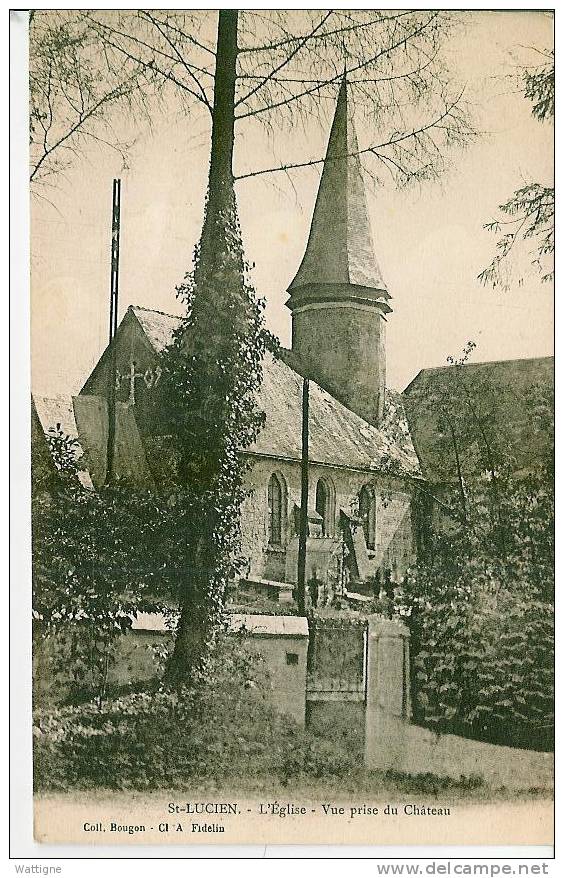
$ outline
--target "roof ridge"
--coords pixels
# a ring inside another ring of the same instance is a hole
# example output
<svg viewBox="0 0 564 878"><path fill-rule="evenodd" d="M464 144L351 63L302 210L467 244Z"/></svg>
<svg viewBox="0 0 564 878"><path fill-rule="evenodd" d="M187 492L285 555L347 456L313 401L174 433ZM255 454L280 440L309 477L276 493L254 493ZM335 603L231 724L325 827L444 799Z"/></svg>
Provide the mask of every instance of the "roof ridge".
<svg viewBox="0 0 564 878"><path fill-rule="evenodd" d="M506 358L502 359L473 362L461 364L461 366L468 367L490 366L504 364L531 363L536 361L551 360L555 360L555 354L548 355L529 357ZM405 394L421 375L452 369L457 365L453 363L439 366L425 367L420 369L400 393Z"/></svg>
<svg viewBox="0 0 564 878"><path fill-rule="evenodd" d="M347 149L347 155L345 159L345 175L344 208L347 230L345 237L345 267L347 284L351 284L349 227L351 218L349 213L350 201L350 165L353 158L348 149L350 135L355 136L354 126L349 118L348 83L345 70L341 84L341 88L344 94L344 111L345 141Z"/></svg>
<svg viewBox="0 0 564 878"><path fill-rule="evenodd" d="M150 313L158 314L179 320L183 319L181 315L175 315L161 310L133 304L128 305L128 309L134 310L138 310Z"/></svg>
<svg viewBox="0 0 564 878"><path fill-rule="evenodd" d="M527 357L505 358L501 359L471 362L460 364L452 363L439 366L422 368L418 373L449 369L456 365L467 366L475 366L490 365L506 363L530 362L536 360L541 360L554 359L554 354L550 355Z"/></svg>

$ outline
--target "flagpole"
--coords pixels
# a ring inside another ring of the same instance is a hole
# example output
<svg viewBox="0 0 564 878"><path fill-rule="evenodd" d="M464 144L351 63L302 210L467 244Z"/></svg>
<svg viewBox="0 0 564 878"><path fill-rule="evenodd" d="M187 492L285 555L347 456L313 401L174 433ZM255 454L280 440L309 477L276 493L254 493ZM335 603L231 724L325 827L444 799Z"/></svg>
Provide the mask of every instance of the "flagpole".
<svg viewBox="0 0 564 878"><path fill-rule="evenodd" d="M117 331L118 319L119 263L121 179L113 179L112 206L111 270L110 281L109 349L108 384L107 392L108 418L107 453L106 458L107 462L105 484L111 483L115 476L115 447L116 425L116 353L114 340Z"/></svg>

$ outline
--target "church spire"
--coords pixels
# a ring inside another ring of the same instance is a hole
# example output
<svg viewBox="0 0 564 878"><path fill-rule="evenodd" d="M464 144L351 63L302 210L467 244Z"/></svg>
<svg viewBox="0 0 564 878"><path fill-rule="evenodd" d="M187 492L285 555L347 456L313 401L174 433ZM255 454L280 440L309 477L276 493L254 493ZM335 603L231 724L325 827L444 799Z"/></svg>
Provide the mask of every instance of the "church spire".
<svg viewBox="0 0 564 878"><path fill-rule="evenodd" d="M384 411L386 361L385 337L386 317L392 310L387 302L390 298L375 256L356 135L347 96L347 83L344 75L340 88L305 254L297 273L289 288L290 297L287 304L292 313L292 348L304 372L349 408L372 424L380 424Z"/></svg>
<svg viewBox="0 0 564 878"><path fill-rule="evenodd" d="M291 295L299 288L313 284L348 284L380 292L383 299L389 298L375 255L359 154L359 149L347 92L346 72L342 79L311 225L307 247L299 269L289 288Z"/></svg>

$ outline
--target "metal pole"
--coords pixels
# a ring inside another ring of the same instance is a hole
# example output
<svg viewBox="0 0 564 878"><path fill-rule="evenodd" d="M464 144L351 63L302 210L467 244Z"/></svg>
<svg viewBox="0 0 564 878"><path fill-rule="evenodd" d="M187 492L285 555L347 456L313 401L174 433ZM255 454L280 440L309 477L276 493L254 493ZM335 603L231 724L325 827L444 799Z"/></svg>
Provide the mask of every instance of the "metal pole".
<svg viewBox="0 0 564 878"><path fill-rule="evenodd" d="M109 353L107 398L108 406L108 420L106 484L110 483L115 477L116 402L115 398L116 386L116 353L114 341L117 329L118 311L120 218L121 181L115 178L113 182L112 205L111 271L110 290Z"/></svg>
<svg viewBox="0 0 564 878"><path fill-rule="evenodd" d="M120 245L120 215L121 193L121 180L117 178L114 182L114 198L112 234L112 265L113 283L114 305L114 311L113 315L114 319L113 332L114 338L116 333L118 324L118 305L119 283L119 267Z"/></svg>
<svg viewBox="0 0 564 878"><path fill-rule="evenodd" d="M305 589L306 555L308 528L308 455L309 421L309 379L303 378L302 412L302 441L300 520L298 556L297 587L297 597L298 611L301 615L305 615Z"/></svg>
<svg viewBox="0 0 564 878"><path fill-rule="evenodd" d="M117 328L118 295L119 273L119 249L120 227L120 201L121 181L115 178L113 182L112 205L112 226L111 251L110 305L109 336L109 342L111 343Z"/></svg>

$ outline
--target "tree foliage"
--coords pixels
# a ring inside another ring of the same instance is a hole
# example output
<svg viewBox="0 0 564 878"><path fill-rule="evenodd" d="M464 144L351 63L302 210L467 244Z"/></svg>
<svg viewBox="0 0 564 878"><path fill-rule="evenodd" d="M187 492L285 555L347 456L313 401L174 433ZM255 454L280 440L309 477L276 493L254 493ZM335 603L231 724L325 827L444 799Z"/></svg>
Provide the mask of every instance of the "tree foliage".
<svg viewBox="0 0 564 878"><path fill-rule="evenodd" d="M60 468L61 480L55 491L36 495L32 502L33 603L36 631L44 638L55 634L58 651L55 663L71 677L71 699L94 693L101 702L105 696L108 675L118 639L129 630L138 612L166 612L170 609L178 578L186 575L183 534L166 497L147 492L133 494L124 486L107 486L95 491L84 487L70 471Z"/></svg>
<svg viewBox="0 0 564 878"><path fill-rule="evenodd" d="M539 53L545 58L541 63L533 67L526 68L523 73L525 97L533 103L532 112L534 117L542 122L553 119L555 107L555 83L554 50Z"/></svg>
<svg viewBox="0 0 564 878"><path fill-rule="evenodd" d="M518 469L498 413L492 408L501 391L485 377L467 376L466 359L473 346L468 346L462 358L451 366L451 396L443 388L434 403L443 453L457 461L453 483L435 487L444 503L437 508L420 547L419 560L395 595L397 610L408 615L412 634L415 718L438 730L516 746L549 749L552 741L554 684L554 518L553 399L545 387L534 386L524 401L528 417L549 441L539 449L534 468Z"/></svg>
<svg viewBox="0 0 564 878"><path fill-rule="evenodd" d="M500 551L497 521L489 517L489 499L478 490L467 505L472 517L466 524L435 529L418 566L409 573L396 600L409 611L414 661L414 705L416 718L438 730L516 746L550 750L554 717L553 509L551 496L542 496L544 488L532 483L507 486L504 506L506 533L511 535Z"/></svg>
<svg viewBox="0 0 564 878"><path fill-rule="evenodd" d="M412 645L414 651L413 674L414 715L417 720L438 730L506 745L544 749L551 749L554 719L554 628L553 605L527 583L513 577L509 571L491 572L491 559L476 539L470 542L459 533L449 539L435 535L432 561L422 565L406 582L401 600L410 606Z"/></svg>
<svg viewBox="0 0 564 878"><path fill-rule="evenodd" d="M60 423L56 423L55 427L51 427L46 434L47 441L50 452L56 467L63 477L76 475L78 468L77 457L79 450L79 445L78 440L72 438L64 432Z"/></svg>
<svg viewBox="0 0 564 878"><path fill-rule="evenodd" d="M160 81L150 69L139 65L126 64L106 47L101 46L97 35L79 12L46 10L30 12L29 53L30 123L30 180L36 192L38 185L43 187L68 168L89 142L102 144L117 151L125 158L130 139L118 134L115 125L115 113L119 107L138 113L144 108L149 97L158 93Z"/></svg>
<svg viewBox="0 0 564 878"><path fill-rule="evenodd" d="M499 206L502 217L486 223L483 228L497 235L496 254L490 263L478 276L481 283L506 289L510 286L511 274L509 257L531 244L532 248L528 253L530 264L536 268L543 282L553 281L554 227L555 197L554 187L537 182L531 182L516 190L508 201ZM526 98L532 102L532 114L539 122L554 122L555 90L554 51L542 51L543 60L540 64L523 69L520 80L520 89ZM523 277L519 277L519 283L523 283Z"/></svg>
<svg viewBox="0 0 564 878"><path fill-rule="evenodd" d="M258 299L247 280L234 201L225 220L225 233L216 237L217 244L205 265L197 251L194 269L177 291L188 312L163 360L168 434L162 441L170 457L175 513L182 518L186 544L185 551L190 558L189 573L180 581L176 598L182 609L177 638L177 648L169 669L168 680L182 677L201 660L203 644L221 608L227 582L234 578L243 563L240 553L240 505L245 495L244 474L249 464L241 452L253 442L264 421L264 414L257 409L256 397L262 378L262 359L270 338L263 326L264 301Z"/></svg>

